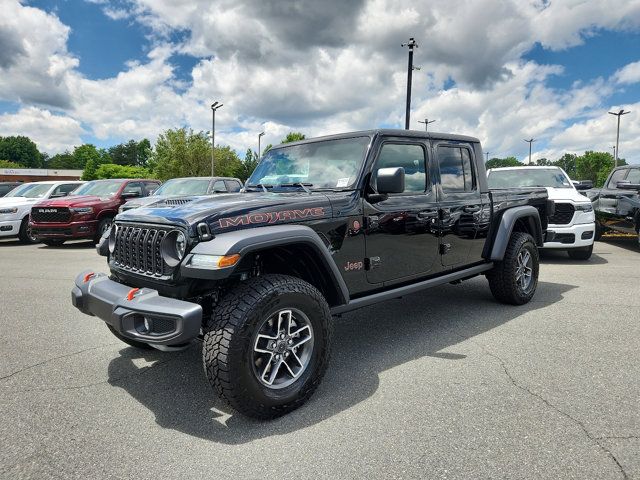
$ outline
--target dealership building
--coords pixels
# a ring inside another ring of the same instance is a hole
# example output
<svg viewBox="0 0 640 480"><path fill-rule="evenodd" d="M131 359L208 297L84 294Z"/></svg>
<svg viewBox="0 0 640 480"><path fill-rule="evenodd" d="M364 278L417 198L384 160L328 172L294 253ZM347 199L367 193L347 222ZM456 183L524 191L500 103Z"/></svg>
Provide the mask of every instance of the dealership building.
<svg viewBox="0 0 640 480"><path fill-rule="evenodd" d="M0 181L8 181L31 182L49 180L78 180L82 177L83 170L57 169L22 169L0 168Z"/></svg>

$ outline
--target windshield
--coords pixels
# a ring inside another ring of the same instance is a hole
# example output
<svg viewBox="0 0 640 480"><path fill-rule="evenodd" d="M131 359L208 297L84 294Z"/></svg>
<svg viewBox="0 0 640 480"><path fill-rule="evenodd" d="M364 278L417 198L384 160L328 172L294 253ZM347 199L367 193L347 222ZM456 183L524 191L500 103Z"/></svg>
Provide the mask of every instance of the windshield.
<svg viewBox="0 0 640 480"><path fill-rule="evenodd" d="M203 195L207 194L208 188L210 182L208 178L204 178L200 179L170 179L154 192L153 196L164 195Z"/></svg>
<svg viewBox="0 0 640 480"><path fill-rule="evenodd" d="M4 197L14 197L37 198L41 198L51 189L52 185L50 184L40 184L33 183L29 184L25 184L15 188Z"/></svg>
<svg viewBox="0 0 640 480"><path fill-rule="evenodd" d="M520 167L520 168L509 170L494 170L489 173L488 180L489 188L537 187L568 188L572 188L571 182L561 170L557 169L531 169Z"/></svg>
<svg viewBox="0 0 640 480"><path fill-rule="evenodd" d="M116 194L124 181L125 180L101 180L97 181L91 181L81 186L72 192L73 196L82 195L93 195L103 197L112 196Z"/></svg>
<svg viewBox="0 0 640 480"><path fill-rule="evenodd" d="M246 183L248 187L259 185L270 186L291 186L296 183L302 183L311 188L348 188L353 186L357 179L366 149L370 141L369 137L356 137L352 138L307 143L299 145L278 147L267 152Z"/></svg>

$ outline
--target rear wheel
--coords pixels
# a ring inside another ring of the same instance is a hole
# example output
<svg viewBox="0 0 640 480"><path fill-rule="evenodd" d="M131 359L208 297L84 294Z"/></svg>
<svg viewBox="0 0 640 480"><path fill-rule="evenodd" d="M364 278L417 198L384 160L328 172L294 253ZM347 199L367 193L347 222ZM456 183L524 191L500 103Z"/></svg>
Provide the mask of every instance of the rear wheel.
<svg viewBox="0 0 640 480"><path fill-rule="evenodd" d="M247 416L262 419L271 419L285 414L299 407L313 394L326 370L330 350L331 318L328 304L320 292L311 285L297 278L284 275L264 275L240 284L222 299L205 328L203 347L203 361L206 374L212 386L234 409Z"/></svg>
<svg viewBox="0 0 640 480"><path fill-rule="evenodd" d="M591 246L586 247L571 249L567 251L570 258L576 260L587 260L591 257L593 249L593 245L589 245Z"/></svg>
<svg viewBox="0 0 640 480"><path fill-rule="evenodd" d="M487 275L491 291L495 298L504 303L519 305L529 302L533 296L537 287L539 267L539 253L533 237L527 233L519 232L513 232L507 246L503 260L495 263L494 267Z"/></svg>
<svg viewBox="0 0 640 480"><path fill-rule="evenodd" d="M28 216L22 220L20 228L18 237L20 241L25 244L34 244L40 241L38 238L33 235L31 228L29 225L29 220Z"/></svg>
<svg viewBox="0 0 640 480"><path fill-rule="evenodd" d="M45 239L41 241L48 246L60 246L66 241L63 239Z"/></svg>

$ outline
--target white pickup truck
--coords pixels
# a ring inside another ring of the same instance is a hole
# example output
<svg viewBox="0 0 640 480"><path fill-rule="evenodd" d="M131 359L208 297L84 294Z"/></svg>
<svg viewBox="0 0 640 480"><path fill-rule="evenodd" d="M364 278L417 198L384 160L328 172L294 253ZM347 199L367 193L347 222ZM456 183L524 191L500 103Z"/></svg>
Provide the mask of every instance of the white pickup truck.
<svg viewBox="0 0 640 480"><path fill-rule="evenodd" d="M566 250L570 258L578 260L588 260L592 255L595 231L595 217L592 204L589 199L578 191L564 170L559 167L549 166L525 166L521 167L508 167L491 169L487 171L489 189L528 187L546 187L549 199L555 202L555 213L549 220L546 239L542 248Z"/></svg>
<svg viewBox="0 0 640 480"><path fill-rule="evenodd" d="M0 238L17 236L22 243L37 243L38 241L31 233L29 227L29 216L32 205L45 199L63 197L69 194L84 182L67 180L65 181L48 181L25 183L15 188L6 195L0 199Z"/></svg>

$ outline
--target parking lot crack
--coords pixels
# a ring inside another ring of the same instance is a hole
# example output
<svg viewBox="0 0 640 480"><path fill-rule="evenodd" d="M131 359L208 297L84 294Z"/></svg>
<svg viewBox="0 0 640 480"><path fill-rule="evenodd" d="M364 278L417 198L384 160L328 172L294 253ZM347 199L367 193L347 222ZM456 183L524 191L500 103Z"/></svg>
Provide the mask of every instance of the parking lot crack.
<svg viewBox="0 0 640 480"><path fill-rule="evenodd" d="M567 419L582 430L586 437L599 448L612 460L624 480L628 479L627 473L615 455L604 445L599 440L608 439L612 437L597 437L592 435L583 423L551 402L540 394L531 390L531 389L519 382L509 370L505 361L499 356L480 343L456 332L451 332L467 341L469 341L479 347L485 355L489 356L498 361L504 373L512 385L528 395L537 399L546 406Z"/></svg>
<svg viewBox="0 0 640 480"><path fill-rule="evenodd" d="M118 343L112 343L110 344L102 345L91 347L78 351L44 360L38 363L27 366L13 372L7 375L0 377L0 380L5 380L26 371L46 364L51 362L65 358L71 357L85 352L99 349L120 344Z"/></svg>

